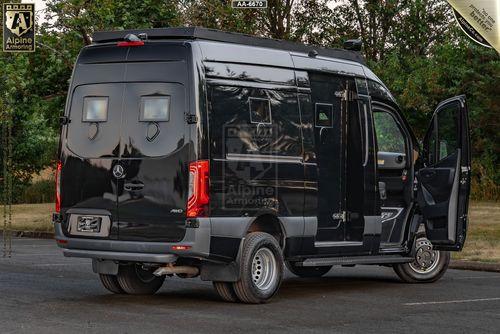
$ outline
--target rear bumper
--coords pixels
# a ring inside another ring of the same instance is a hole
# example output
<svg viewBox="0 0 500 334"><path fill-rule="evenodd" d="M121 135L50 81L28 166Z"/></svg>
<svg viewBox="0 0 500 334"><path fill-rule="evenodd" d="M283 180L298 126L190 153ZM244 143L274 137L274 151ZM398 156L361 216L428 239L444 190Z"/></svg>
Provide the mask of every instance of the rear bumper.
<svg viewBox="0 0 500 334"><path fill-rule="evenodd" d="M168 263L175 262L178 257L208 258L210 254L210 244L211 230L209 218L198 218L199 227L195 228L186 228L186 233L182 241L170 243L166 242L149 242L127 241L92 238L68 237L63 234L61 223L55 223L55 236L58 243L59 247L63 248L64 255L68 257L76 257L109 260L156 263ZM191 248L184 250L173 250L171 246L179 246L178 245L188 246Z"/></svg>

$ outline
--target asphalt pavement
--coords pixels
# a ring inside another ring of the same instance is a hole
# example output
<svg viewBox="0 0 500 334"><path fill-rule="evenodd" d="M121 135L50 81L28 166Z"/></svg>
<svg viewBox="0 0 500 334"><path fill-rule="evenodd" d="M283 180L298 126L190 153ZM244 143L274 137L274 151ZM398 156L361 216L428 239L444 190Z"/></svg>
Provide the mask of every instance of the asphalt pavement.
<svg viewBox="0 0 500 334"><path fill-rule="evenodd" d="M0 333L238 333L242 332L265 333L500 333L500 273L449 270L440 281L430 284L403 284L389 267L359 266L352 268L334 267L325 277L317 279L300 279L288 273L277 296L269 304L257 305L233 304L221 302L210 283L197 279L167 278L161 290L154 296L111 295L100 284L97 275L92 272L90 260L64 257L53 240L14 239L12 258L0 258Z"/></svg>

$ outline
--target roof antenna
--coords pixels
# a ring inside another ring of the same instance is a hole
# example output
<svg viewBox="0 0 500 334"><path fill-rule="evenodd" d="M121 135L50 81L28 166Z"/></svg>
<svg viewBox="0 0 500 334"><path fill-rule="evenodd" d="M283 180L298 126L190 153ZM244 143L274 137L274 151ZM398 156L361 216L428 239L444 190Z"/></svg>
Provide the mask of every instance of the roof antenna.
<svg viewBox="0 0 500 334"><path fill-rule="evenodd" d="M318 56L318 52L317 51L313 49L314 50L309 51L308 56L314 58L317 56Z"/></svg>

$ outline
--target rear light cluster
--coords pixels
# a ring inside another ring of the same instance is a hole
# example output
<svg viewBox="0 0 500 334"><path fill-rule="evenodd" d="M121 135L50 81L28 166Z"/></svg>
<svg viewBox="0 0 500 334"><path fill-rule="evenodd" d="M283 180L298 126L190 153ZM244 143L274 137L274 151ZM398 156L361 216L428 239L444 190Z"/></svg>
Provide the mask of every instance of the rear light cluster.
<svg viewBox="0 0 500 334"><path fill-rule="evenodd" d="M55 209L57 213L60 213L61 203L61 173L62 165L61 161L58 161L56 169L55 182L55 188L56 186L55 193Z"/></svg>
<svg viewBox="0 0 500 334"><path fill-rule="evenodd" d="M189 188L187 206L187 217L203 217L208 215L209 193L209 160L200 160L189 163Z"/></svg>

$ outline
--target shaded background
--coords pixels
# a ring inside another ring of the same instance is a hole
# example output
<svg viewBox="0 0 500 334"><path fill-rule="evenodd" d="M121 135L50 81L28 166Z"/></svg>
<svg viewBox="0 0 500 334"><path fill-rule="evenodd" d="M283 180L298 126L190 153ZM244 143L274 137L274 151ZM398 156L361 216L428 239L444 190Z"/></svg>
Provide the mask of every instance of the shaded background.
<svg viewBox="0 0 500 334"><path fill-rule="evenodd" d="M73 64L80 49L91 42L91 34L97 30L183 26L200 26L331 47L341 47L344 39L361 38L364 44L363 53L372 69L385 83L396 97L403 112L419 137L423 136L432 113L439 101L458 94L466 94L469 106L473 152L473 172L472 199L499 201L500 195L499 147L500 89L500 64L497 52L474 43L465 36L454 20L451 8L445 0L349 0L335 1L313 0L269 0L269 8L260 10L232 9L229 1L187 0L172 1L146 0L112 1L72 0L37 0L37 52L30 54L0 53L0 121L4 123L6 113L13 115L13 143L14 203L52 201L53 185L48 167L55 165L59 127L58 118L63 112L69 80ZM0 150L0 163L3 158L3 150Z"/></svg>

